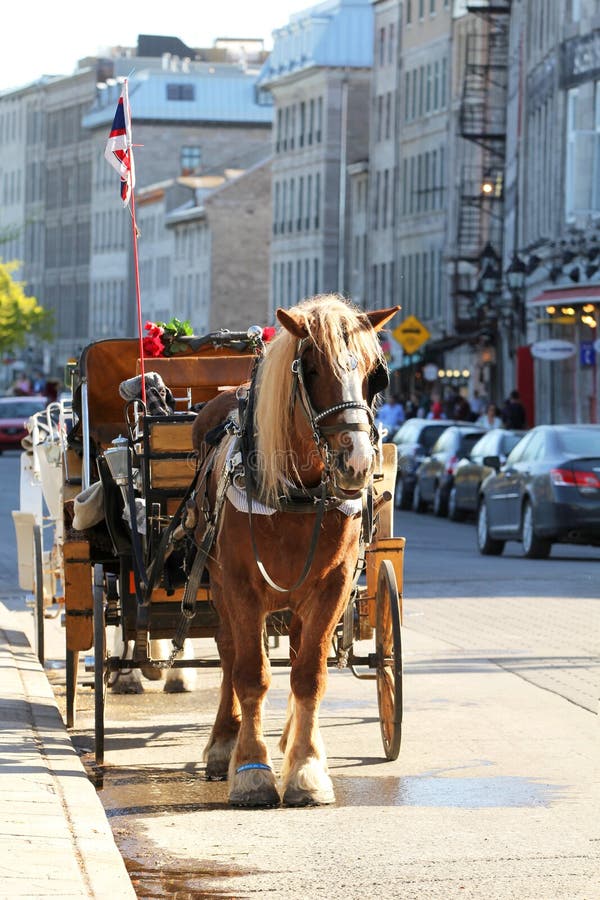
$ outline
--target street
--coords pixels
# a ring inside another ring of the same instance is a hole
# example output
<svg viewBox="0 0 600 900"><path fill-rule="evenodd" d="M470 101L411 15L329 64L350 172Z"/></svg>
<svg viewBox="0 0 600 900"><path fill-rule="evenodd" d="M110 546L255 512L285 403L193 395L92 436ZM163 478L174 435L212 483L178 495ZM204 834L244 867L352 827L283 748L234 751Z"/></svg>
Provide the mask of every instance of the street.
<svg viewBox="0 0 600 900"><path fill-rule="evenodd" d="M108 696L106 712L106 765L101 779L93 763L93 695L88 686L78 690L78 721L71 738L95 783L139 897L247 897L263 892L275 897L305 897L508 898L600 898L598 803L597 723L600 548L554 547L549 561L522 560L520 544L508 544L502 557L481 557L476 550L474 525L405 512L396 514L396 533L407 537L404 597L405 712L402 749L396 762L383 761L374 681L357 681L348 671L332 671L320 719L338 803L318 810L271 810L248 812L227 808L225 784L204 782L201 758L216 707L219 670L200 671L195 693L165 696L154 681L141 696ZM0 596L11 609L24 610L22 592L17 591L11 508L17 508L17 456L0 456L1 502ZM287 702L287 670L275 670L266 711L266 733L276 770L282 758L277 746ZM65 703L60 624L49 620L47 671L60 705ZM197 651L215 653L209 642L197 642Z"/></svg>

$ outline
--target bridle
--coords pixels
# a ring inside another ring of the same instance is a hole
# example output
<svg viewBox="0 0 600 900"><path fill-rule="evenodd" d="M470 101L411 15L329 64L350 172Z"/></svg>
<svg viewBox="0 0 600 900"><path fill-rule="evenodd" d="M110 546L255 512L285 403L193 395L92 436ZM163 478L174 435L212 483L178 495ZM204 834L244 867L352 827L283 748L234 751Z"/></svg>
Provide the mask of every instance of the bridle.
<svg viewBox="0 0 600 900"><path fill-rule="evenodd" d="M325 464L326 470L329 475L331 464L331 452L326 436L342 432L365 432L369 434L372 447L377 448L379 439L377 430L375 425L373 412L370 405L361 400L351 400L339 402L321 411L317 411L312 402L305 382L302 359L308 339L304 338L298 342L296 354L290 368L294 377L291 398L292 410L297 397L300 401L300 404L311 430L313 440ZM349 409L361 410L367 414L368 422L346 422L342 421L329 425L322 425L321 422L330 416Z"/></svg>

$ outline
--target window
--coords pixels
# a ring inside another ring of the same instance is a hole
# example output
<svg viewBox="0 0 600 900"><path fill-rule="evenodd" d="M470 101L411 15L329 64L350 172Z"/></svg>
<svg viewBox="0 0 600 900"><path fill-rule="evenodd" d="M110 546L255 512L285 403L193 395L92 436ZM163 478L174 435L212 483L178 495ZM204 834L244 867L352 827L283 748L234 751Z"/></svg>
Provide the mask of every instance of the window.
<svg viewBox="0 0 600 900"><path fill-rule="evenodd" d="M394 23L390 23L389 28L388 53L388 62L390 65L393 61L394 56L395 28Z"/></svg>
<svg viewBox="0 0 600 900"><path fill-rule="evenodd" d="M406 0L406 24L408 25L412 23L412 0Z"/></svg>
<svg viewBox="0 0 600 900"><path fill-rule="evenodd" d="M379 31L379 65L382 66L384 65L385 55L385 28L381 27Z"/></svg>
<svg viewBox="0 0 600 900"><path fill-rule="evenodd" d="M306 121L306 104L304 101L300 103L300 112L299 135L299 146L302 147L304 146L305 135Z"/></svg>
<svg viewBox="0 0 600 900"><path fill-rule="evenodd" d="M567 220L577 214L600 211L600 82L588 82L568 91L567 106L567 123L566 188L565 209ZM535 185L535 194L540 197L540 187L536 178Z"/></svg>
<svg viewBox="0 0 600 900"><path fill-rule="evenodd" d="M307 144L310 146L313 142L313 136L315 124L315 102L312 98L309 103L309 118L308 135Z"/></svg>
<svg viewBox="0 0 600 900"><path fill-rule="evenodd" d="M174 83L168 83L166 86L166 90L167 100L172 101L193 101L195 98L195 85L184 83L180 84Z"/></svg>
<svg viewBox="0 0 600 900"><path fill-rule="evenodd" d="M190 146L182 146L180 152L180 159L181 169L183 174L191 174L199 169L201 162L201 148L198 146L188 145Z"/></svg>
<svg viewBox="0 0 600 900"><path fill-rule="evenodd" d="M320 144L322 140L323 118L323 98L319 97L317 100L317 109L316 132L316 142Z"/></svg>
<svg viewBox="0 0 600 900"><path fill-rule="evenodd" d="M321 176L318 172L315 177L315 229L318 230L320 226L320 222L321 182Z"/></svg>

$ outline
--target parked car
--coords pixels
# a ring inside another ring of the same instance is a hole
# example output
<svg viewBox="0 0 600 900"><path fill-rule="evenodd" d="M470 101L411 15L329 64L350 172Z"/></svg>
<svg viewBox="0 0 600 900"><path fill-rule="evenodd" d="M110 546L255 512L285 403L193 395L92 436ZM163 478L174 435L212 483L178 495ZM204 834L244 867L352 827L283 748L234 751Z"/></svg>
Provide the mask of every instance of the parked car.
<svg viewBox="0 0 600 900"><path fill-rule="evenodd" d="M466 516L477 512L481 484L494 470L484 464L484 458L488 456L498 457L501 466L505 463L508 455L525 434L527 432L500 428L493 428L485 433L474 445L469 455L459 460L454 473L454 481L448 497L448 517L454 521L463 520Z"/></svg>
<svg viewBox="0 0 600 900"><path fill-rule="evenodd" d="M447 511L449 494L453 484L455 467L461 458L468 455L475 444L484 433L483 427L472 424L463 423L451 425L441 434L433 446L430 455L425 458L418 467L413 495L412 507L415 512L422 512L432 505L434 514L441 517L446 515Z"/></svg>
<svg viewBox="0 0 600 900"><path fill-rule="evenodd" d="M45 408L47 403L46 398L42 396L6 396L0 398L0 454L3 450L16 449L21 449L21 441L27 434L25 423L31 416Z"/></svg>
<svg viewBox="0 0 600 900"><path fill-rule="evenodd" d="M501 555L507 540L522 541L524 556L530 558L547 558L554 542L576 543L600 546L600 425L542 425L530 430L513 449L502 468L498 457L485 457L485 464L498 470L486 478L481 487L477 518L477 542L480 553L487 555Z"/></svg>
<svg viewBox="0 0 600 900"><path fill-rule="evenodd" d="M395 496L395 507L403 509L410 509L414 491L416 471L422 460L428 455L439 436L454 422L449 420L431 420L419 418L410 418L399 428L392 440L397 447L398 463Z"/></svg>

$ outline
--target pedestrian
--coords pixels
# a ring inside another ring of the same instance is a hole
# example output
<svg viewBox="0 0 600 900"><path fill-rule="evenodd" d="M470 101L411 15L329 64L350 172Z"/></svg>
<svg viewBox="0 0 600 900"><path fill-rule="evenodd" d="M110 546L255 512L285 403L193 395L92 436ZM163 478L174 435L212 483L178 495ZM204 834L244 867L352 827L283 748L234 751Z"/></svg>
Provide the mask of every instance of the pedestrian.
<svg viewBox="0 0 600 900"><path fill-rule="evenodd" d="M437 400L432 403L429 413L427 415L427 419L433 419L438 420L447 418L444 412L443 406L440 400Z"/></svg>
<svg viewBox="0 0 600 900"><path fill-rule="evenodd" d="M459 394L456 399L452 412L452 417L460 421L472 421L472 412L471 407L465 396Z"/></svg>
<svg viewBox="0 0 600 900"><path fill-rule="evenodd" d="M477 419L476 424L488 430L496 428L502 427L503 422L498 412L498 407L493 403L488 405L486 412Z"/></svg>
<svg viewBox="0 0 600 900"><path fill-rule="evenodd" d="M510 394L504 405L501 414L502 421L505 427L511 429L522 429L526 427L526 411L520 399L519 391L515 389Z"/></svg>
<svg viewBox="0 0 600 900"><path fill-rule="evenodd" d="M385 429L388 437L392 438L405 420L404 408L402 404L396 396L392 394L379 408L376 413L375 418L378 425Z"/></svg>

